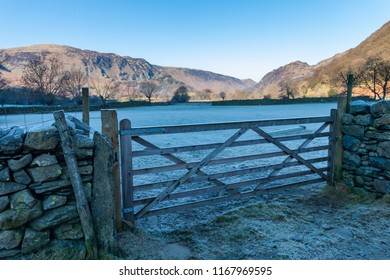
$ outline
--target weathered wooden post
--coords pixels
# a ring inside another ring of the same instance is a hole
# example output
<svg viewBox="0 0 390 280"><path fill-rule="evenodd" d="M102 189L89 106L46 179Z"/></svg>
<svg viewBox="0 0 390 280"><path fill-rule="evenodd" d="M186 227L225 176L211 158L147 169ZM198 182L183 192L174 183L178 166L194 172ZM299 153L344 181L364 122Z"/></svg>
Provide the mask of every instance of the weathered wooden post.
<svg viewBox="0 0 390 280"><path fill-rule="evenodd" d="M89 125L89 120L90 122L89 115L89 88L87 87L82 87L82 101L83 109L82 120L85 124Z"/></svg>
<svg viewBox="0 0 390 280"><path fill-rule="evenodd" d="M115 213L116 218L115 220L117 232L122 230L122 222L121 199L120 181L119 162L119 140L118 133L119 135L118 127L117 110L101 110L101 114L102 132L110 141L113 146L114 150L114 156L113 173L115 188Z"/></svg>
<svg viewBox="0 0 390 280"><path fill-rule="evenodd" d="M59 133L62 147L66 164L69 171L70 180L72 185L76 200L77 211L79 213L81 224L85 239L85 243L88 259L98 259L98 253L97 242L94 231L91 213L89 207L83 188L83 185L79 171L76 157L70 132L65 119L64 111L57 111L53 113L55 119L55 123Z"/></svg>
<svg viewBox="0 0 390 280"><path fill-rule="evenodd" d="M346 108L346 112L349 113L350 111L350 105L352 97L352 92L354 80L354 77L352 73L349 73L347 77L347 93Z"/></svg>
<svg viewBox="0 0 390 280"><path fill-rule="evenodd" d="M329 128L330 135L329 136L329 145L330 145L328 153L328 163L329 171L328 175L329 179L329 185L334 186L335 184L335 164L334 166L335 160L335 154L336 134L336 128L337 114L337 110L335 109L331 109L331 114L332 122Z"/></svg>
<svg viewBox="0 0 390 280"><path fill-rule="evenodd" d="M131 136L127 135L121 133L120 139L121 153L121 163L122 185L123 209L123 216L124 220L134 223L133 195L133 182L132 159L132 140ZM129 119L125 119L120 121L120 128L121 132L127 130L131 130L131 123Z"/></svg>
<svg viewBox="0 0 390 280"><path fill-rule="evenodd" d="M347 109L347 96L344 94L338 96L337 110L337 114L335 126L335 137L336 143L335 141L334 156L334 181L337 182L341 182L342 180L342 173L343 155L343 151L342 136L343 136L341 119L342 115L346 113Z"/></svg>

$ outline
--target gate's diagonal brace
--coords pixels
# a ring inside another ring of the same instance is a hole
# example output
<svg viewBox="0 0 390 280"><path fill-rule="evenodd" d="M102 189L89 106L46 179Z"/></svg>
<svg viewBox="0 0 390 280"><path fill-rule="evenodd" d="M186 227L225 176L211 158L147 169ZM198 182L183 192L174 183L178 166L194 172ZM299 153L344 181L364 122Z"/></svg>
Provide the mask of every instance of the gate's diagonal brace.
<svg viewBox="0 0 390 280"><path fill-rule="evenodd" d="M131 139L145 147L153 149L159 149L159 147L148 141L138 136L136 136ZM160 156L162 156L170 160L175 163L180 164L185 164L186 162L179 158L171 154L163 154ZM224 186L225 184L219 180L217 179L208 180L218 186ZM201 170L199 170L195 173L200 176L207 176L209 175ZM236 194L238 193L238 191L231 189L226 189L229 193ZM190 170L190 167L186 169Z"/></svg>
<svg viewBox="0 0 390 280"><path fill-rule="evenodd" d="M173 191L182 184L186 182L189 178L207 164L214 158L246 132L249 128L242 128L221 145L207 156L205 158L192 168L184 175L156 197L153 201L143 207L135 216L137 219L143 216L154 206L161 201Z"/></svg>
<svg viewBox="0 0 390 280"><path fill-rule="evenodd" d="M254 131L265 139L279 148L287 154L301 163L320 176L325 180L328 181L328 177L322 172L320 170L304 159L296 153L291 150L279 141L277 140L261 129L257 128L252 128L253 132Z"/></svg>
<svg viewBox="0 0 390 280"><path fill-rule="evenodd" d="M299 151L299 149L307 147L317 136L319 134L327 127L329 126L329 123L323 123L313 134L313 136L305 140L298 148ZM275 169L270 173L268 177L272 177L277 175L283 168L278 168L276 169ZM290 156L286 158L282 163L283 164L290 162L294 159ZM255 189L256 189L260 188L261 184L259 185L257 185Z"/></svg>

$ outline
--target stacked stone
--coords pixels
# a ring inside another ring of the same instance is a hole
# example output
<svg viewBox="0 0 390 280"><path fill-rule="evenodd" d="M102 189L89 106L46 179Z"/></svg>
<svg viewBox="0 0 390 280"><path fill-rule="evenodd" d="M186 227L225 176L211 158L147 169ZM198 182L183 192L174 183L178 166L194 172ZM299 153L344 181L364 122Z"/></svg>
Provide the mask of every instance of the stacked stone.
<svg viewBox="0 0 390 280"><path fill-rule="evenodd" d="M361 101L352 102L350 108L350 114L345 114L342 116L343 144L344 149L343 156L343 180L348 186L353 187L362 188L371 192L384 193L390 193L390 103L383 100L372 104Z"/></svg>
<svg viewBox="0 0 390 280"><path fill-rule="evenodd" d="M0 128L0 259L21 258L33 258L40 254L37 258L45 258L45 252L73 250L70 258L83 259L85 254L85 249L83 243L83 235L76 207L74 195L60 144L60 139L57 129L53 126L46 126L32 129L25 133L23 129L16 127L4 130ZM76 154L85 192L90 201L92 182L94 143L89 137L82 135L81 131L75 129L73 123L69 123L75 142ZM61 252L61 258L66 258L66 253Z"/></svg>

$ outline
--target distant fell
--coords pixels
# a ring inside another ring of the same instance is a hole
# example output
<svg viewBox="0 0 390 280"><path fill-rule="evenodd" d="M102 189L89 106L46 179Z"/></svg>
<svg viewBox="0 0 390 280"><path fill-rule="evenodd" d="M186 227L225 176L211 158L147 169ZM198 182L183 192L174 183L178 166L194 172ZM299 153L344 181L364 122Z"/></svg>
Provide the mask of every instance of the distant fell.
<svg viewBox="0 0 390 280"><path fill-rule="evenodd" d="M283 82L286 82L292 80L301 80L306 78L312 75L314 71L313 67L304 62L296 61L280 67L266 74L256 86L256 89L262 92L269 87L273 85L277 85Z"/></svg>
<svg viewBox="0 0 390 280"><path fill-rule="evenodd" d="M128 56L122 56L112 53L102 53L95 51L78 49L70 46L46 44L23 47L5 49L5 53L11 58L7 61L7 68L1 73L10 81L12 86L20 86L20 81L23 74L23 70L30 60L39 57L56 57L64 64L66 69L78 69L84 72L90 77L96 77L103 76L117 80L124 84L129 84L134 86L143 81L152 80L158 83L160 87L160 95L168 97L177 88L183 85L188 87L191 91L198 92L209 89L217 94L219 91L232 92L239 90L245 90L257 83L251 80L242 80L232 77L207 71L192 69L160 66L154 65L141 58L135 58Z"/></svg>

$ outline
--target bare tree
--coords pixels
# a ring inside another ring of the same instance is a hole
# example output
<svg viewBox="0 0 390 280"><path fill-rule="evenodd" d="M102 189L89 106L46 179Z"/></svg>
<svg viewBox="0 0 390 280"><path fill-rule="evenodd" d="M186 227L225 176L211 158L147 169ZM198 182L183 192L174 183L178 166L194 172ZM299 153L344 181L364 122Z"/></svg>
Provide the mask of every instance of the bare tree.
<svg viewBox="0 0 390 280"><path fill-rule="evenodd" d="M185 103L189 101L190 100L190 96L188 94L188 90L186 86L180 86L180 87L176 89L172 98L171 97L171 102L174 103Z"/></svg>
<svg viewBox="0 0 390 280"><path fill-rule="evenodd" d="M336 87L337 88L341 89L340 93L346 93L347 91L348 79L348 75L352 74L353 76L353 86L357 86L360 84L361 84L362 79L361 75L361 71L356 70L350 69L346 71L341 71L338 76L337 76L333 82L333 83Z"/></svg>
<svg viewBox="0 0 390 280"><path fill-rule="evenodd" d="M25 67L24 72L22 78L22 82L26 88L30 89L30 90L44 94L45 98L47 104L51 104L55 100L55 96L60 94L62 91L65 78L64 69L63 63L56 58L52 57L46 60L41 57L29 61L29 62Z"/></svg>
<svg viewBox="0 0 390 280"><path fill-rule="evenodd" d="M223 91L222 90L219 94L219 95L223 101L224 99L225 101L226 95L227 94Z"/></svg>
<svg viewBox="0 0 390 280"><path fill-rule="evenodd" d="M115 98L119 92L120 84L118 81L110 78L102 77L97 77L99 78L94 78L89 81L91 89L99 96L103 104L103 106L105 106L107 102L107 100Z"/></svg>
<svg viewBox="0 0 390 280"><path fill-rule="evenodd" d="M1 76L1 72L0 75L0 91L1 91L7 87L7 80Z"/></svg>
<svg viewBox="0 0 390 280"><path fill-rule="evenodd" d="M140 98L140 94L138 92L139 90L137 85L133 85L130 83L125 85L124 86L124 90L126 98L130 101L132 101L136 100Z"/></svg>
<svg viewBox="0 0 390 280"><path fill-rule="evenodd" d="M291 83L287 82L281 82L279 85L280 89L279 94L279 98L284 99L294 99L296 95L296 91L292 85Z"/></svg>
<svg viewBox="0 0 390 280"><path fill-rule="evenodd" d="M8 57L10 56L3 51L5 50L0 50L0 70L2 70L3 69L6 62L10 57ZM8 83L8 82L3 76L2 78L2 74L0 71L0 92L6 88Z"/></svg>
<svg viewBox="0 0 390 280"><path fill-rule="evenodd" d="M233 93L232 98L235 100L245 100L250 98L248 98L249 96L248 92L244 91L246 90L237 90Z"/></svg>
<svg viewBox="0 0 390 280"><path fill-rule="evenodd" d="M200 94L198 95L201 100L209 100L212 92L212 90L208 88L204 89L202 92L198 93Z"/></svg>
<svg viewBox="0 0 390 280"><path fill-rule="evenodd" d="M3 69L5 64L10 58L10 57L7 53L6 54L4 50L0 50L0 70L2 67Z"/></svg>
<svg viewBox="0 0 390 280"><path fill-rule="evenodd" d="M7 88L7 81L6 79L2 77L1 72L0 73L0 103L3 107L4 106L5 100L6 99L5 92L2 91Z"/></svg>
<svg viewBox="0 0 390 280"><path fill-rule="evenodd" d="M86 73L78 69L73 69L65 72L65 76L63 88L65 93L68 93L80 106L82 103L82 88L87 82L87 78Z"/></svg>
<svg viewBox="0 0 390 280"><path fill-rule="evenodd" d="M149 103L151 103L151 101L152 97L156 94L158 90L158 86L156 82L152 81L143 81L145 82L141 82L139 88L140 92L147 98Z"/></svg>
<svg viewBox="0 0 390 280"><path fill-rule="evenodd" d="M361 82L365 88L369 89L374 95L374 99L385 99L387 95L390 85L390 60L383 60L377 57L371 57L367 59L367 60L361 68L360 73Z"/></svg>

